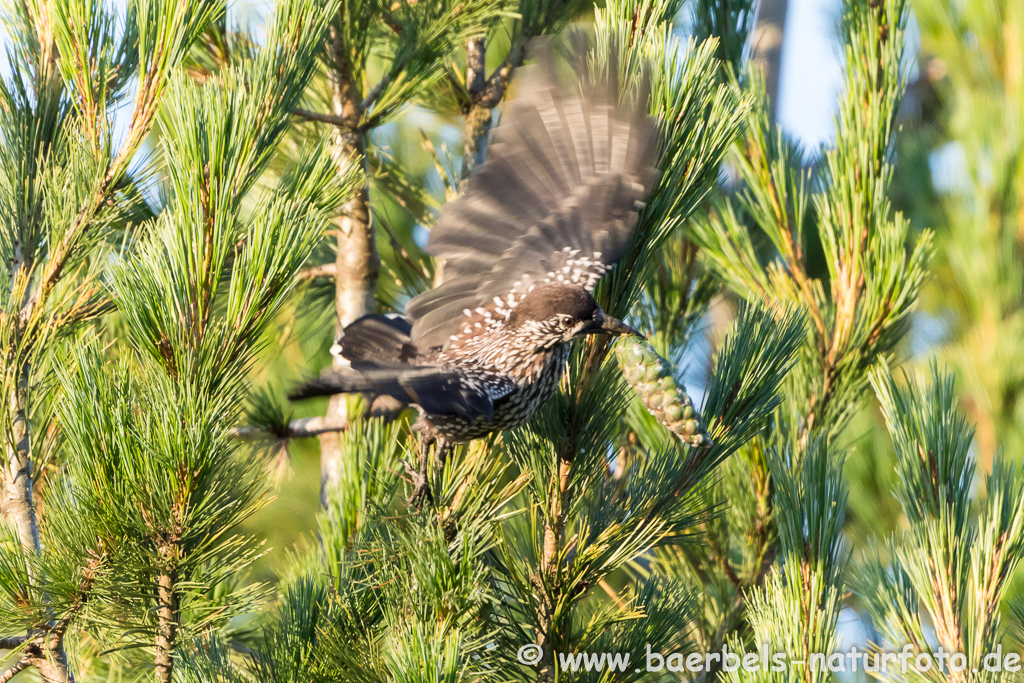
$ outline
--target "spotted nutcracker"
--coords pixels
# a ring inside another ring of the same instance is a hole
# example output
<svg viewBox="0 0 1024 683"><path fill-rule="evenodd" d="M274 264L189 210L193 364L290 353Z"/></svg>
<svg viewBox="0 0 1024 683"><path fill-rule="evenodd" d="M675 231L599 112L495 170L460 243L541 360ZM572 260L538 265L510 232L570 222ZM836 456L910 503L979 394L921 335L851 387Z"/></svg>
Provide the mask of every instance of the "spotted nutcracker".
<svg viewBox="0 0 1024 683"><path fill-rule="evenodd" d="M355 392L390 396L417 406L421 414L413 428L421 435L419 468L406 467L415 485L411 502L433 501L427 481L429 447L436 442L435 457L442 464L450 446L523 424L552 396L565 369L571 341L589 334L639 334L602 310L591 295L599 279L619 261L631 237L641 203L657 180L656 159L657 135L653 121L637 109L617 105L617 86L601 89L585 85L570 94L536 65L519 70L520 96L510 103L492 137L487 161L465 183L464 193L443 208L426 250L444 261L444 283L411 299L403 315L367 315L346 327L339 341L341 355L351 363L351 370L328 372L296 389L291 399Z"/></svg>

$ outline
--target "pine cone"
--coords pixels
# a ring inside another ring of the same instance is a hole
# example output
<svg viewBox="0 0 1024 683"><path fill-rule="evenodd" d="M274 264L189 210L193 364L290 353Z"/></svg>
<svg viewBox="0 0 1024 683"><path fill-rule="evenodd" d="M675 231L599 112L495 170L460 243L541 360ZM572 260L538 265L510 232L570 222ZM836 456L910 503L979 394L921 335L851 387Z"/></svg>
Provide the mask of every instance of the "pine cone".
<svg viewBox="0 0 1024 683"><path fill-rule="evenodd" d="M676 434L688 445L696 447L710 447L712 443L689 396L673 376L669 363L658 354L652 346L635 338L624 339L613 347L625 378L651 413L671 431Z"/></svg>

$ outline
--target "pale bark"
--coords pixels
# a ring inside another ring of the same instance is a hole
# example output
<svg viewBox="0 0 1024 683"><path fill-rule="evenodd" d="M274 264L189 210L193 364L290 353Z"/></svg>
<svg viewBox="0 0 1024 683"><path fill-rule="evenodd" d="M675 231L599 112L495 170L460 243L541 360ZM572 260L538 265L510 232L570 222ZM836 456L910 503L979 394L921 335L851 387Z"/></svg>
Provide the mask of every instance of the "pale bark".
<svg viewBox="0 0 1024 683"><path fill-rule="evenodd" d="M74 683L75 679L68 665L62 644L59 642L54 644L47 656L42 654L32 662L38 672L43 683Z"/></svg>
<svg viewBox="0 0 1024 683"><path fill-rule="evenodd" d="M23 548L32 553L39 554L41 550L35 505L30 442L30 427L28 419L28 390L30 367L26 365L20 369L16 390L10 401L11 436L13 442L6 445L6 469L0 506L5 514L14 524ZM32 650L24 660L25 666L35 667L44 683L74 683L74 677L69 668L61 634L45 643L49 649L45 652L37 643L31 646ZM33 564L29 563L27 570L30 583L38 585L38 578L35 574Z"/></svg>
<svg viewBox="0 0 1024 683"><path fill-rule="evenodd" d="M3 504L4 512L14 523L23 547L36 553L40 551L39 535L33 497L33 482L30 452L30 436L27 416L28 366L21 370L15 394L11 399L11 431L13 443L7 445L7 471L4 479Z"/></svg>
<svg viewBox="0 0 1024 683"><path fill-rule="evenodd" d="M306 418L298 418L289 422L286 433L282 435L272 434L260 427L251 425L240 426L232 430L231 435L236 438L247 440L263 440L276 438L287 439L304 438L318 436L331 432L345 431L348 427L348 419L338 422L331 422L321 416Z"/></svg>
<svg viewBox="0 0 1024 683"><path fill-rule="evenodd" d="M155 667L156 679L161 683L171 683L173 679L174 658L178 621L177 599L175 590L176 572L171 565L161 569L160 573L157 578L157 631L155 643Z"/></svg>
<svg viewBox="0 0 1024 683"><path fill-rule="evenodd" d="M752 41L752 54L751 59L754 65L761 69L764 76L765 88L769 103L769 111L772 123L777 120L779 87L783 41L788 5L788 0L761 0Z"/></svg>
<svg viewBox="0 0 1024 683"><path fill-rule="evenodd" d="M375 310L375 294L380 265L370 207L366 173L365 132L360 125L362 113L362 97L352 77L346 51L339 32L334 31L332 38L332 63L329 75L333 99L333 115L340 124L334 128L334 158L340 173L345 173L351 163L364 166L363 182L356 194L345 206L337 231L337 249L334 273L338 333L354 320ZM336 431L320 435L321 455L321 502L325 501L326 491L339 480L341 461ZM331 424L347 423L345 395L331 396L324 419ZM331 365L335 369L344 369L348 362L336 354Z"/></svg>
<svg viewBox="0 0 1024 683"><path fill-rule="evenodd" d="M5 683L27 668L35 668L43 683L74 683L75 679L73 673L69 668L63 648L63 638L72 615L77 614L86 599L86 595L91 588L92 578L88 576L76 607L72 609L72 614L54 626L52 631L38 636L31 640L26 636L9 637L0 639L0 649L9 649L22 648L21 657L9 668L0 674L0 683Z"/></svg>
<svg viewBox="0 0 1024 683"><path fill-rule="evenodd" d="M5 683L22 671L31 667L36 669L42 683L74 683L74 677L67 664L66 658L54 656L53 652L62 652L62 645L58 642L51 642L49 652L43 652L38 643L34 642L26 646L24 655L12 667L0 674L0 683Z"/></svg>

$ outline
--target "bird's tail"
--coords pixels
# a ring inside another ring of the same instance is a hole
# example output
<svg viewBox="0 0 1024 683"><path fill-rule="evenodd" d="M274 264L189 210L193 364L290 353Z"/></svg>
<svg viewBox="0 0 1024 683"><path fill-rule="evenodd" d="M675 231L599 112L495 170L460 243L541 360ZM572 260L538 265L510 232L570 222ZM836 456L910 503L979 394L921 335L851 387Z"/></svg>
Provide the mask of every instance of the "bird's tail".
<svg viewBox="0 0 1024 683"><path fill-rule="evenodd" d="M296 401L316 397L348 393L378 393L376 384L361 373L354 371L329 371L318 377L307 380L288 395L289 400Z"/></svg>
<svg viewBox="0 0 1024 683"><path fill-rule="evenodd" d="M291 401L347 393L360 393L391 397L401 402L418 404L429 412L441 414L491 414L490 400L464 386L461 377L454 371L426 364L427 359L420 355L410 339L411 324L400 315L366 315L346 327L338 342L340 355L350 362L350 369L331 370L304 382L289 395Z"/></svg>
<svg viewBox="0 0 1024 683"><path fill-rule="evenodd" d="M489 397L472 384L467 384L462 376L455 370L431 366L415 366L399 363L365 361L353 361L351 370L337 370L326 372L319 377L308 380L289 395L290 401L344 393L361 393L390 396L400 401L419 405L428 413L440 415L459 415L465 417L483 416L489 419L493 419L493 405Z"/></svg>

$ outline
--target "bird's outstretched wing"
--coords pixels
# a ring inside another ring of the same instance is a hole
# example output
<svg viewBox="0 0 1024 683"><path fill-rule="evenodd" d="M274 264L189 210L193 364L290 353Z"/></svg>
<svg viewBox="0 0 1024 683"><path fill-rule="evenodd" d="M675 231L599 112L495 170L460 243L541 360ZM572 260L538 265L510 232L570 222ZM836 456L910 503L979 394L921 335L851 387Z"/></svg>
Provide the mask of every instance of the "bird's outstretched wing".
<svg viewBox="0 0 1024 683"><path fill-rule="evenodd" d="M340 355L350 361L368 360L407 364L415 364L426 359L419 356L418 351L412 343L410 322L402 316L394 314L368 314L356 320L345 328L343 334L338 341Z"/></svg>
<svg viewBox="0 0 1024 683"><path fill-rule="evenodd" d="M438 224L431 232L427 251L444 259L446 282L412 299L405 311L413 323L411 336L416 347L424 351L447 346L454 335L482 317L492 320L504 318L533 286L549 281L575 282L592 292L599 278L620 259L633 232L638 207L656 181L657 132L653 121L641 112L618 107L616 96L585 87L582 95L564 92L536 65L518 71L521 95L510 104L491 140L488 159L466 182L465 194L443 207Z"/></svg>

